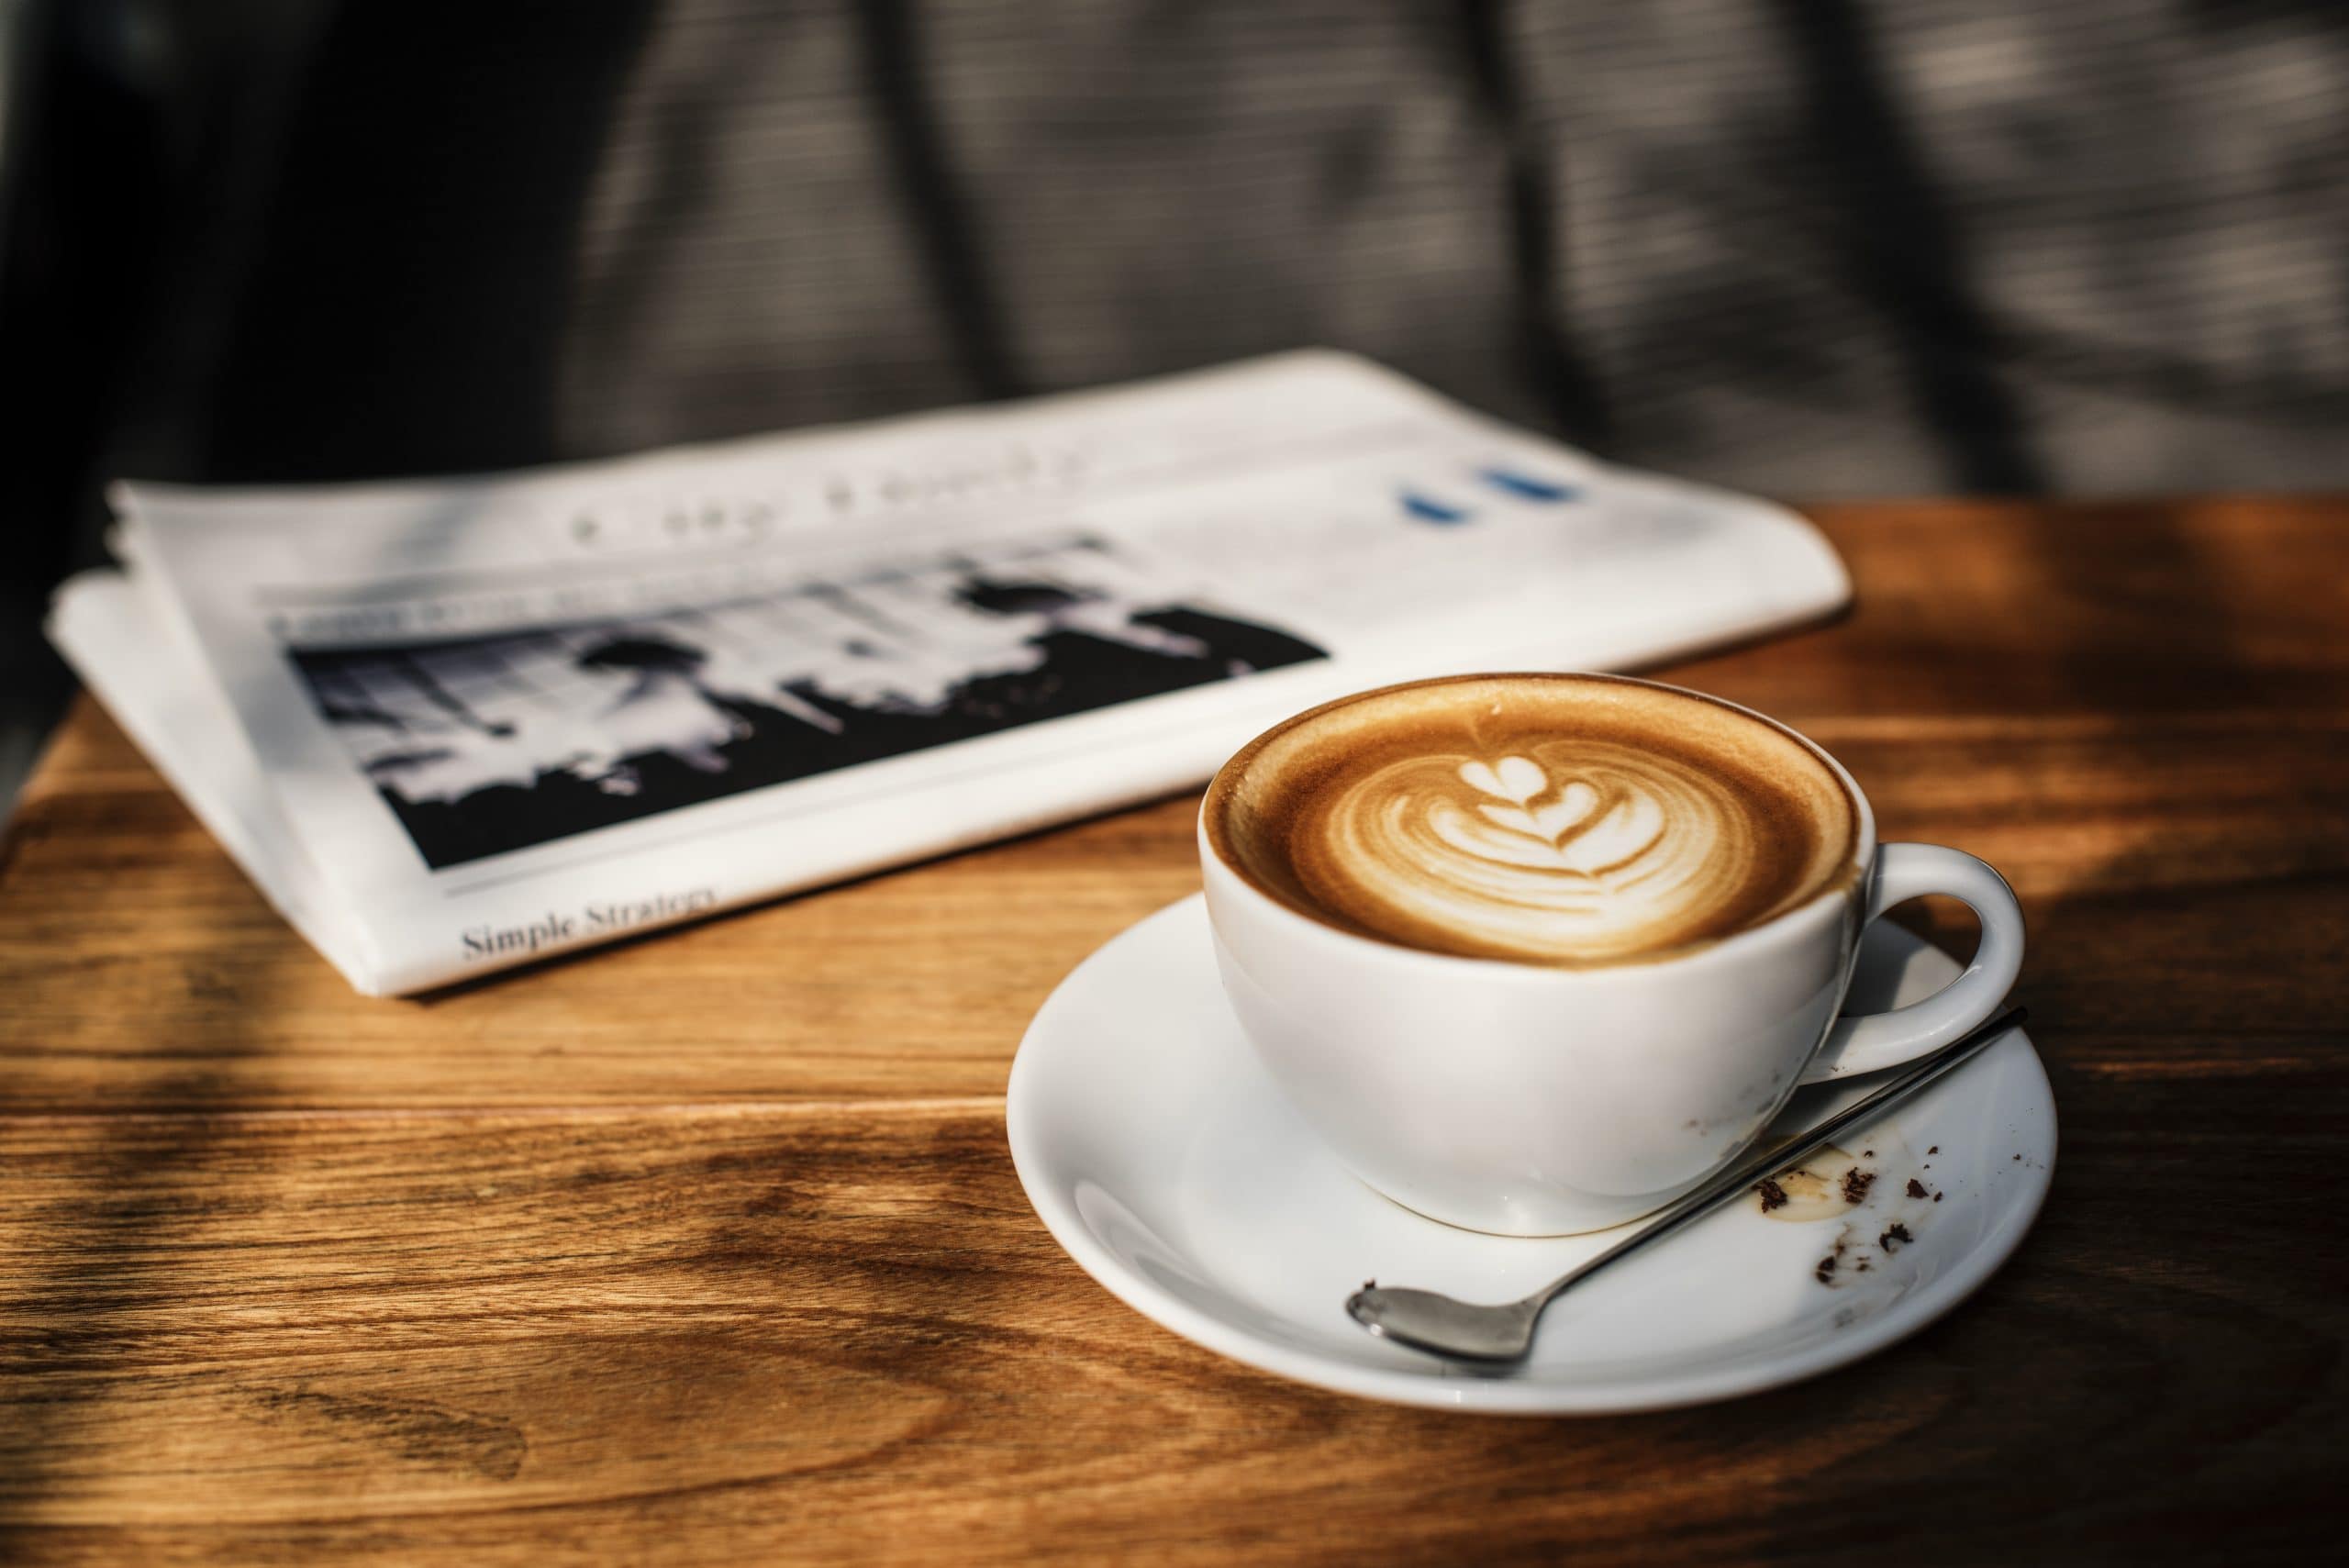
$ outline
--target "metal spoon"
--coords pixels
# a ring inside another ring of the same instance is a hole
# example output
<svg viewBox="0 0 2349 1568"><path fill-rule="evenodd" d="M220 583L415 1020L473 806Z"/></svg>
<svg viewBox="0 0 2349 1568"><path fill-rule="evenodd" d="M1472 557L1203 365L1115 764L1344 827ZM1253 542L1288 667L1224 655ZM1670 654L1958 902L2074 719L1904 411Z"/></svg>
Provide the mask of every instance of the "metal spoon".
<svg viewBox="0 0 2349 1568"><path fill-rule="evenodd" d="M1475 1305L1432 1291L1370 1285L1348 1297L1347 1311L1370 1332L1427 1351L1478 1362L1501 1362L1521 1360L1531 1348L1535 1326L1544 1308L1565 1289L1642 1247L1677 1230L1829 1142L1838 1134L1898 1105L1970 1059L2023 1020L2026 1010L2016 1006L1907 1068L1879 1088L1787 1142L1756 1152L1660 1210L1646 1227L1520 1301L1496 1305Z"/></svg>

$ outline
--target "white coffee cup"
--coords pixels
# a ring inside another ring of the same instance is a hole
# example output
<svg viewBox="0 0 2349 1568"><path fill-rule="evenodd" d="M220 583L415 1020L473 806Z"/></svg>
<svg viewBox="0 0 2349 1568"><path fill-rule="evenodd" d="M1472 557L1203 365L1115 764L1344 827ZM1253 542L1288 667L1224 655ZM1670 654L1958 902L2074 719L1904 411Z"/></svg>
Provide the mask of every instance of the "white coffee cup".
<svg viewBox="0 0 2349 1568"><path fill-rule="evenodd" d="M1349 932L1284 906L1224 861L1208 829L1219 790L1210 787L1198 828L1207 900L1220 975L1241 1025L1282 1089L1315 1131L1366 1184L1410 1209L1458 1227L1511 1235L1570 1234L1625 1222L1670 1201L1747 1150L1799 1084L1894 1066L1953 1040L1993 1015L2020 972L2024 924L2013 892L1991 866L1957 850L1919 843L1876 844L1873 811L1847 772L1822 750L1794 736L1842 779L1857 808L1856 875L1765 922L1680 956L1570 969L1425 951ZM1894 906L1926 894L1951 895L1972 907L1982 925L1978 951L1965 973L1932 997L1884 1014L1838 1018L1865 926ZM1738 708L1755 722L1795 734L1763 716Z"/></svg>

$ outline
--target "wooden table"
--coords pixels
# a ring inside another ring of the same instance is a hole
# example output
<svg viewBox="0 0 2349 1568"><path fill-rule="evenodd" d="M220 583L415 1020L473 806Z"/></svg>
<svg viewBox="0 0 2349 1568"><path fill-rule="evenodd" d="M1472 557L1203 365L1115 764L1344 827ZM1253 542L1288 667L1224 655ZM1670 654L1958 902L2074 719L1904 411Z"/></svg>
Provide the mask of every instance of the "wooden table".
<svg viewBox="0 0 2349 1568"><path fill-rule="evenodd" d="M2032 921L2023 983L2064 1124L2054 1193L2033 1237L1976 1298L1896 1350L1806 1385L1708 1408L1616 1418L1511 1421L1393 1409L1280 1383L1163 1333L1082 1275L1030 1213L1005 1151L1002 1088L1021 1029L1052 984L1104 939L1197 885L1186 796L416 1002L362 1001L285 929L98 711L77 709L30 787L0 852L0 1561L1601 1561L2300 1562L2334 1544L2343 1461L2343 1119L2349 1029L2349 504L2245 499L2102 507L1913 502L1820 512L1857 576L1860 608L1844 622L1667 672L1794 721L1849 762L1893 836L1957 843L2005 868ZM1923 926L1962 945L1963 916L1929 908Z"/></svg>

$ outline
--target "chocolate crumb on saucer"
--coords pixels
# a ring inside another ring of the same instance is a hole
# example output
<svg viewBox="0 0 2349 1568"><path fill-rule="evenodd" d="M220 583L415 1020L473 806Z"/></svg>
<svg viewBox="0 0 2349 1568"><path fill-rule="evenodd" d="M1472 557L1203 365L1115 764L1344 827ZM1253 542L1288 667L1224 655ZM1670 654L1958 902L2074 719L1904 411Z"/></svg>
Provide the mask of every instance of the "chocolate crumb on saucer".
<svg viewBox="0 0 2349 1568"><path fill-rule="evenodd" d="M1896 1250L1896 1244L1910 1244L1915 1240L1904 1224L1895 1223L1880 1235L1878 1241L1879 1248L1888 1255Z"/></svg>
<svg viewBox="0 0 2349 1568"><path fill-rule="evenodd" d="M1842 1195L1847 1204L1858 1205L1865 1201L1869 1188L1876 1178L1876 1173L1863 1171L1855 1166L1845 1173L1842 1182Z"/></svg>
<svg viewBox="0 0 2349 1568"><path fill-rule="evenodd" d="M1831 1277L1836 1268L1837 1261L1835 1255L1830 1254L1820 1261L1815 1269L1815 1276L1820 1284L1830 1283Z"/></svg>
<svg viewBox="0 0 2349 1568"><path fill-rule="evenodd" d="M1937 1191L1933 1195L1932 1201L1938 1203L1942 1201L1943 1194Z"/></svg>
<svg viewBox="0 0 2349 1568"><path fill-rule="evenodd" d="M1906 1190L1907 1195L1913 1198L1923 1198L1929 1195L1928 1191L1919 1179L1913 1177L1908 1180Z"/></svg>
<svg viewBox="0 0 2349 1568"><path fill-rule="evenodd" d="M1765 1178L1754 1189L1760 1195L1762 1210L1765 1214L1787 1205L1789 1200L1784 1190L1776 1180Z"/></svg>
<svg viewBox="0 0 2349 1568"><path fill-rule="evenodd" d="M1934 1145L1928 1148L1927 1153L1931 1154L1939 1153L1938 1145Z"/></svg>

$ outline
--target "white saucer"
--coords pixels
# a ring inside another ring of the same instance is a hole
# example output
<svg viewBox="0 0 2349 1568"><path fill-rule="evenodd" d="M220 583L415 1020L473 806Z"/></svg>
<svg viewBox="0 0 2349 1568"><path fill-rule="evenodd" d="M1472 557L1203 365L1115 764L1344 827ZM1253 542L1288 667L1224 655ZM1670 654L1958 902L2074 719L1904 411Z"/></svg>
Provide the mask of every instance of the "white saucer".
<svg viewBox="0 0 2349 1568"><path fill-rule="evenodd" d="M1026 1034L1010 1075L1007 1123L1016 1167L1030 1201L1057 1241L1097 1281L1140 1312L1199 1344L1252 1366L1330 1389L1410 1405L1529 1414L1622 1411L1689 1404L1757 1391L1849 1363L1922 1327L1979 1286L2021 1241L2048 1191L2055 1149L2054 1104L2039 1058L2021 1029L1861 1135L1850 1151L1880 1173L1859 1207L1831 1200L1829 1217L1798 1223L1762 1215L1759 1197L1745 1198L1577 1288L1551 1307L1530 1360L1504 1372L1479 1372L1371 1337L1346 1316L1342 1303L1365 1280L1442 1290L1471 1300L1511 1300L1561 1273L1623 1232L1528 1240L1485 1236L1430 1221L1382 1198L1346 1172L1290 1111L1230 1016L1214 971L1203 900L1195 895L1130 929L1082 963L1045 1003ZM1957 972L1954 961L1898 927L1872 926L1851 995L1854 1010L1875 1011L1932 993ZM1792 1132L1869 1089L1867 1078L1803 1090L1776 1129ZM1915 1239L1887 1255L1879 1238L1898 1222ZM1837 1266L1823 1285L1816 1268L1842 1241ZM1941 1200L1906 1195L1913 1175Z"/></svg>

